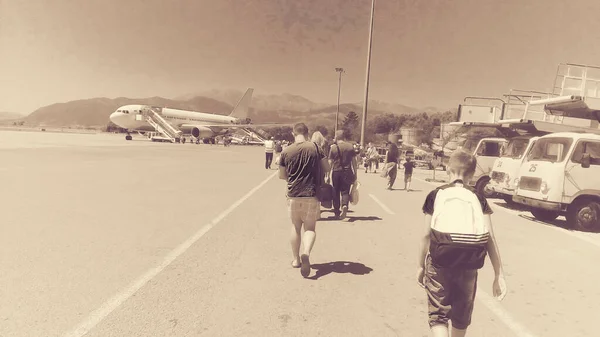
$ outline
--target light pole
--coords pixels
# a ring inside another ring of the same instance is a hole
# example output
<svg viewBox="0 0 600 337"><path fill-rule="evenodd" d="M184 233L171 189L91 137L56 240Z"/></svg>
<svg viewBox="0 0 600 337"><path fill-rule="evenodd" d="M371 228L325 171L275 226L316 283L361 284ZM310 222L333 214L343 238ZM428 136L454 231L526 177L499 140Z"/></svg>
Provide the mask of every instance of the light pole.
<svg viewBox="0 0 600 337"><path fill-rule="evenodd" d="M361 147L364 147L365 141L365 132L367 112L368 100L369 79L370 75L371 50L372 46L372 36L374 20L375 0L372 0L372 4L370 22L369 39L367 61L366 73L365 86L365 97L364 101L363 110L361 130L361 137L360 141Z"/></svg>
<svg viewBox="0 0 600 337"><path fill-rule="evenodd" d="M335 68L335 71L339 73L338 88L337 107L335 122L334 135L335 138L335 133L337 133L339 122L338 123L339 117L340 95L341 93L341 85L342 73L346 73L345 72L343 68Z"/></svg>

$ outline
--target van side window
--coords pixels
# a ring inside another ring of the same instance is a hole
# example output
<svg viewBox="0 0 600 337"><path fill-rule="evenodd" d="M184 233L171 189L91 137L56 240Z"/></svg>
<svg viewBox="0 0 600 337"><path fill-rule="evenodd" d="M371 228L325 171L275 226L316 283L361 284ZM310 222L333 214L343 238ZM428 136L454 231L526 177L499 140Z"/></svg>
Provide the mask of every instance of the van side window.
<svg viewBox="0 0 600 337"><path fill-rule="evenodd" d="M600 165L600 142L580 141L574 150L572 157L572 162L580 164L584 153L590 154L590 165Z"/></svg>
<svg viewBox="0 0 600 337"><path fill-rule="evenodd" d="M484 142L486 143L482 143L477 152L477 155L484 156L499 157L501 152L501 144L497 142Z"/></svg>

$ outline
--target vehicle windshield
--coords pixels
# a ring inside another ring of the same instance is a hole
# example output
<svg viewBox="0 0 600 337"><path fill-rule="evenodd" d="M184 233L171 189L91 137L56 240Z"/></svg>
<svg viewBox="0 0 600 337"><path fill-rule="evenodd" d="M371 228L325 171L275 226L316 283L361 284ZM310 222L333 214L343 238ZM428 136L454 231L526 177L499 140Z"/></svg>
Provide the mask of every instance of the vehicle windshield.
<svg viewBox="0 0 600 337"><path fill-rule="evenodd" d="M511 158L518 159L522 158L529 143L530 139L518 138L520 139L514 139L510 140L508 144L505 148L501 156L501 157L506 158Z"/></svg>
<svg viewBox="0 0 600 337"><path fill-rule="evenodd" d="M461 145L462 149L468 152L473 153L475 150L478 144L480 139L468 139Z"/></svg>
<svg viewBox="0 0 600 337"><path fill-rule="evenodd" d="M533 146L527 157L527 161L538 161L561 162L564 160L574 140L570 138L555 137L557 138L551 138L539 139Z"/></svg>

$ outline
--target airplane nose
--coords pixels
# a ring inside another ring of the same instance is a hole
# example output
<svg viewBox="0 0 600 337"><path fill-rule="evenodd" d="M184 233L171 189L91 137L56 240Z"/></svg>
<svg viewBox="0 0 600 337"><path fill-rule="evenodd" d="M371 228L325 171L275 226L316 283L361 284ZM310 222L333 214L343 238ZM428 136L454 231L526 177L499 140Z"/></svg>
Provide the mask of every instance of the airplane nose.
<svg viewBox="0 0 600 337"><path fill-rule="evenodd" d="M112 113L109 117L110 121L115 122L116 118L118 113L116 111Z"/></svg>

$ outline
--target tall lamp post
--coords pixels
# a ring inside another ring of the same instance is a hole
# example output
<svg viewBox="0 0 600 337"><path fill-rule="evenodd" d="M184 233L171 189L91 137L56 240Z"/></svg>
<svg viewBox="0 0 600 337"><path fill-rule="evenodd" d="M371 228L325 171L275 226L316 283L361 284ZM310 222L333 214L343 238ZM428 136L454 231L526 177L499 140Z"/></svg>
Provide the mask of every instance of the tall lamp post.
<svg viewBox="0 0 600 337"><path fill-rule="evenodd" d="M336 132L337 133L339 122L338 123L339 117L340 98L341 90L341 84L342 74L345 73L344 69L342 68L335 68L335 71L339 73L338 87L337 106L336 116L335 120L334 137Z"/></svg>
<svg viewBox="0 0 600 337"><path fill-rule="evenodd" d="M366 73L365 86L365 97L364 101L362 118L361 133L361 137L360 141L361 147L364 147L365 141L365 131L367 114L368 98L369 81L370 73L371 51L372 45L372 36L374 19L375 1L376 0L372 0L371 14L370 21L369 39L367 61Z"/></svg>

